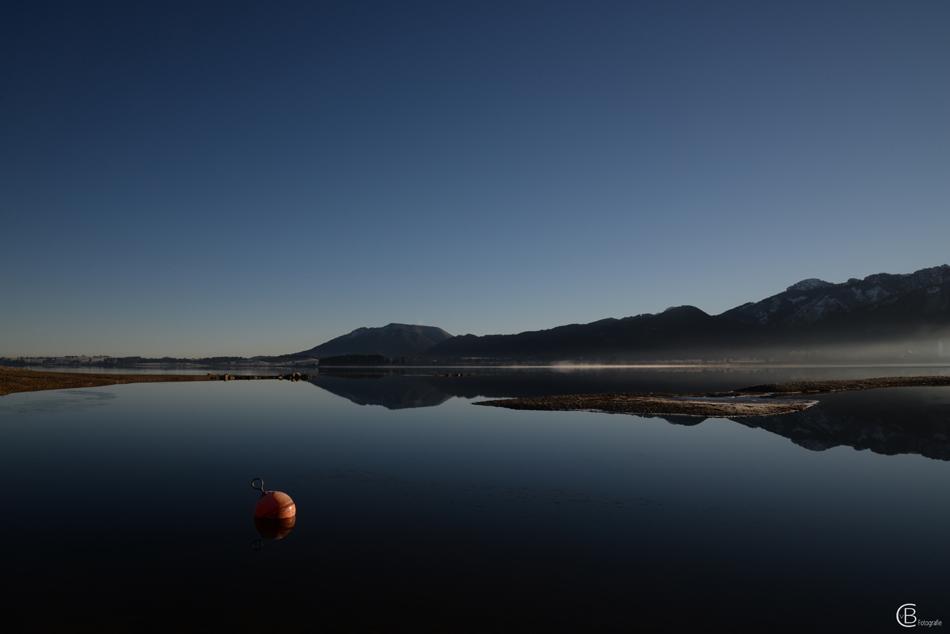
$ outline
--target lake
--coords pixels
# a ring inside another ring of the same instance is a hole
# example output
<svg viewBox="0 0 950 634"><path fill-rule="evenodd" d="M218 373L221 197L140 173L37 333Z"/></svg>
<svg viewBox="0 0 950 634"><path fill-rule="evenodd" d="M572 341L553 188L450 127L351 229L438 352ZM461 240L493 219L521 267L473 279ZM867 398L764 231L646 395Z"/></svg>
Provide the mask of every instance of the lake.
<svg viewBox="0 0 950 634"><path fill-rule="evenodd" d="M649 418L581 412L531 412L472 406L480 398L585 392L720 390L791 379L950 373L950 368L866 368L505 370L501 369L363 370L314 375L311 382L274 381L148 384L17 394L0 398L0 480L3 484L3 622L20 624L12 630L127 631L229 630L330 631L557 631L636 630L702 631L715 625L743 629L894 631L897 607L914 602L920 619L950 619L950 388L901 388L823 395L818 406L797 414L753 419ZM260 536L251 517L258 495L248 484L254 476L294 497L298 511L296 526L280 540Z"/></svg>

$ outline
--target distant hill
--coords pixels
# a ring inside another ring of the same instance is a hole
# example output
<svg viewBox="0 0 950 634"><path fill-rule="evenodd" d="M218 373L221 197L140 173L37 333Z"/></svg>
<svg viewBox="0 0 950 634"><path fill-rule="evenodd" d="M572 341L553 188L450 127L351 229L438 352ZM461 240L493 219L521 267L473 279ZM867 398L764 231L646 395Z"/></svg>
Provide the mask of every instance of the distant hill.
<svg viewBox="0 0 950 634"><path fill-rule="evenodd" d="M307 350L288 356L299 358L309 358L332 357L350 355L380 355L391 358L419 356L440 342L450 339L452 335L438 327L391 323L382 327L362 327Z"/></svg>
<svg viewBox="0 0 950 634"><path fill-rule="evenodd" d="M815 279L804 280L765 300L741 305L714 317L692 306L675 307L660 313L571 325L510 335L460 336L441 342L427 351L427 356L495 362L534 360L538 361L623 362L751 359L778 361L896 360L905 361L950 359L950 266L944 265L906 274L878 274L837 284Z"/></svg>

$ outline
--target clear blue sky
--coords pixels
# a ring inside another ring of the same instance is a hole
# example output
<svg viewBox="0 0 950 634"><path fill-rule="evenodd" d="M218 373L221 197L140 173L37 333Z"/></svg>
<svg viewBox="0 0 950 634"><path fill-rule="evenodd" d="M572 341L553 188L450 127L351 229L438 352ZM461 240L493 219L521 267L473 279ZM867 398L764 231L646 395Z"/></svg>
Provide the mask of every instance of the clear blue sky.
<svg viewBox="0 0 950 634"><path fill-rule="evenodd" d="M0 354L269 354L301 350L361 325L407 322L440 325L453 333L510 332L654 311L689 302L713 314L810 276L836 281L882 271L905 272L950 261L950 4L943 0L864 2L381 2L221 3L125 2L3 3L0 22Z"/></svg>

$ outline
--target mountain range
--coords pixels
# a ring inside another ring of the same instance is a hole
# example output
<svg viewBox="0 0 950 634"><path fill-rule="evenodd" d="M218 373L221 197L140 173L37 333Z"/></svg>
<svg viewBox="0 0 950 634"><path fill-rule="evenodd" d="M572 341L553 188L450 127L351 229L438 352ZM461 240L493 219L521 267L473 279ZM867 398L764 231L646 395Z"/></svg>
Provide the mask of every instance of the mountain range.
<svg viewBox="0 0 950 634"><path fill-rule="evenodd" d="M783 361L920 360L950 357L950 266L944 265L905 274L877 274L836 284L818 279L805 279L766 299L744 304L713 316L691 305L673 307L659 313L607 319L509 335L453 336L440 328L394 324L378 328L361 328L294 356L299 359L334 355L373 354L439 362L458 359L473 362L609 362L744 360Z"/></svg>
<svg viewBox="0 0 950 634"><path fill-rule="evenodd" d="M139 357L41 357L1 359L7 365L83 365L129 367L156 365L185 367L222 367L276 365L312 365L331 357L365 357L369 366L382 357L389 363L485 364L573 362L577 363L714 362L754 361L767 363L940 362L950 361L950 266L942 265L906 274L881 273L836 283L811 278L795 283L775 295L712 315L690 305L673 307L656 314L645 314L511 334L454 336L439 327L394 323L379 327L362 327L298 353L248 358L220 357L209 359L147 359ZM347 365L349 359L336 359L338 365Z"/></svg>

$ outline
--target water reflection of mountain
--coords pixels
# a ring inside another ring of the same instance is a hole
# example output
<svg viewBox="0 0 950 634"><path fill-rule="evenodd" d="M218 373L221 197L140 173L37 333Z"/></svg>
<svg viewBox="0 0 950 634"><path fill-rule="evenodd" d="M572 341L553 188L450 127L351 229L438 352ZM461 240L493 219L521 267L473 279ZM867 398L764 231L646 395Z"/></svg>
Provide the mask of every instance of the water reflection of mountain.
<svg viewBox="0 0 950 634"><path fill-rule="evenodd" d="M399 409L437 406L451 398L452 394L440 388L438 384L428 380L432 377L402 375L378 373L346 373L339 375L324 372L311 376L310 382L317 386L360 405L380 405L389 409Z"/></svg>
<svg viewBox="0 0 950 634"><path fill-rule="evenodd" d="M361 405L378 405L393 409L438 406L453 397L520 397L567 393L713 391L769 381L776 382L801 378L802 371L728 372L705 369L687 372L680 370L666 372L563 372L497 371L422 373L347 371L317 374L310 379L313 384ZM950 461L950 388L914 387L822 395L819 405L803 412L773 417L738 418L734 421L751 428L760 428L785 437L802 447L816 452L841 445L888 455L909 453ZM693 417L665 417L669 423L684 425L698 425L704 419ZM822 378L813 370L808 370L809 378ZM835 375L843 378L841 370Z"/></svg>
<svg viewBox="0 0 950 634"><path fill-rule="evenodd" d="M788 438L797 444L810 450L819 451L838 446L849 446L859 450L867 449L880 454L916 454L940 460L950 460L950 388L913 387L833 394L822 397L818 406L799 413L781 416L735 419L740 423L749 427L761 428Z"/></svg>
<svg viewBox="0 0 950 634"><path fill-rule="evenodd" d="M383 370L342 368L322 371L311 376L310 383L362 405L378 405L391 409L438 406L453 397L470 398L487 397L538 396L569 393L595 393L615 391L664 392L731 389L738 384L770 382L776 380L772 374L750 373L737 374L713 369L698 369L653 370L646 372L609 370L577 372L499 369L459 370L450 369L430 371L418 369Z"/></svg>
<svg viewBox="0 0 950 634"><path fill-rule="evenodd" d="M821 451L842 445L886 455L916 454L935 459L950 460L950 388L913 387L886 389L823 395L818 405L801 412L777 416L734 418L730 420L750 428L760 428L789 439L799 446L814 451ZM696 417L676 416L662 416L663 421L680 425L697 425L706 419Z"/></svg>

